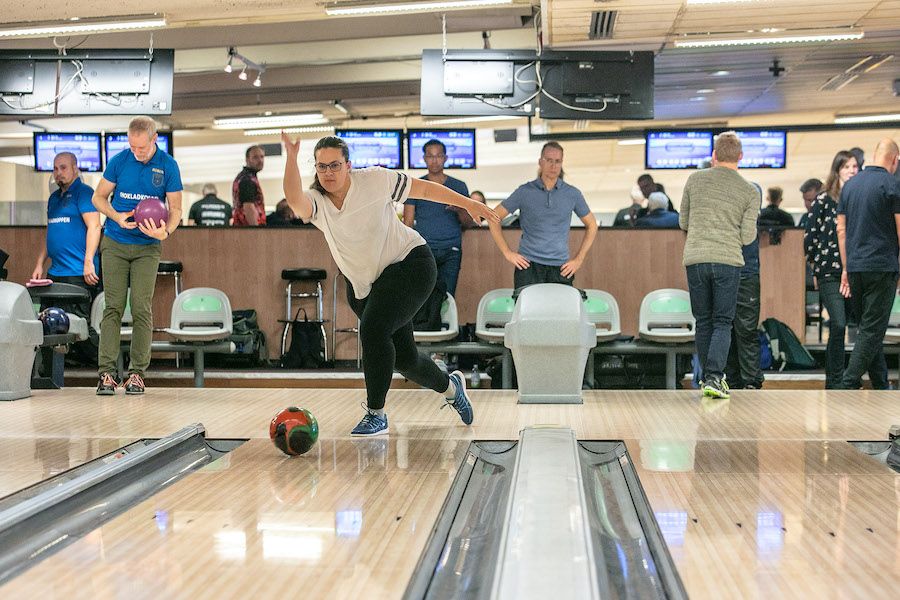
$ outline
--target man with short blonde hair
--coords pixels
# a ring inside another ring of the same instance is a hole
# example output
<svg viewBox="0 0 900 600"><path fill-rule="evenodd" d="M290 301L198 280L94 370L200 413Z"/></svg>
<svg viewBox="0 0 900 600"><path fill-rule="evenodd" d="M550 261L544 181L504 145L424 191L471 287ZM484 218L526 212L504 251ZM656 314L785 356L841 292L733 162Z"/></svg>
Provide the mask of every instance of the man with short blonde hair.
<svg viewBox="0 0 900 600"><path fill-rule="evenodd" d="M133 324L128 377L124 384L126 394L143 394L145 389L143 378L150 362L152 333L152 301L161 251L160 242L167 239L178 226L182 215L182 184L178 165L172 157L158 149L155 121L148 117L135 117L129 125L128 134L129 151L120 152L109 161L92 199L93 205L106 217L104 237L100 247L106 305L101 324L97 395L114 395L123 374L115 372L120 348L120 327L129 292ZM155 199L168 205L168 219L158 224L149 219L139 224L132 219L136 206L145 199Z"/></svg>
<svg viewBox="0 0 900 600"><path fill-rule="evenodd" d="M724 372L731 340L731 330L736 308L741 269L744 265L743 247L756 239L759 192L738 173L738 163L742 157L741 142L734 132L726 132L716 137L711 168L697 171L690 176L685 185L679 221L681 228L687 231L683 262L686 268L692 311L696 320L696 344L703 376L703 395L717 398L729 398L729 389Z"/></svg>

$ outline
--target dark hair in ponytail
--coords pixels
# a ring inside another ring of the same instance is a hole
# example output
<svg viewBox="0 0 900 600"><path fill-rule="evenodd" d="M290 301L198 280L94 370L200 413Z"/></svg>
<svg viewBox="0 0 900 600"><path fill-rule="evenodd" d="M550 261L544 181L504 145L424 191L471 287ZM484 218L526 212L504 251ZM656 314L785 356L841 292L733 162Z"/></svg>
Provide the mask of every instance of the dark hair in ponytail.
<svg viewBox="0 0 900 600"><path fill-rule="evenodd" d="M335 148L341 150L344 160L349 162L349 148L346 142L341 138L334 136L328 136L320 139L315 146L313 156L315 157L319 150L326 148ZM314 168L314 180L310 188L318 191L323 194L327 193L323 186L319 182L317 173Z"/></svg>

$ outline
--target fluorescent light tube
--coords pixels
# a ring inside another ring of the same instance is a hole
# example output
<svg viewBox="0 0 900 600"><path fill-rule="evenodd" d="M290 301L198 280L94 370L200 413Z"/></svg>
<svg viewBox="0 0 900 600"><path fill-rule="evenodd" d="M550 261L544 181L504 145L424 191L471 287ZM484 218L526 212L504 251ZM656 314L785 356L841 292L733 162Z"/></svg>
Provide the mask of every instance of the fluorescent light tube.
<svg viewBox="0 0 900 600"><path fill-rule="evenodd" d="M403 12L418 12L437 11L449 9L463 9L487 6L511 4L513 0L444 0L435 2L409 2L367 5L354 3L333 3L325 7L326 14L333 16L346 16L370 14L379 14Z"/></svg>
<svg viewBox="0 0 900 600"><path fill-rule="evenodd" d="M885 114L863 115L839 116L834 119L834 124L856 124L882 122L900 121L900 113L887 113Z"/></svg>
<svg viewBox="0 0 900 600"><path fill-rule="evenodd" d="M98 33L145 29L162 28L166 26L165 17L160 15L142 15L134 17L118 17L106 19L84 19L76 21L58 22L39 22L11 24L0 28L0 38L16 38Z"/></svg>
<svg viewBox="0 0 900 600"><path fill-rule="evenodd" d="M808 34L751 37L747 38L726 38L722 37L710 38L700 37L700 39L677 39L673 42L676 48L707 48L712 47L778 44L803 43L833 41L845 41L858 40L864 37L863 31L848 33Z"/></svg>
<svg viewBox="0 0 900 600"><path fill-rule="evenodd" d="M239 129L259 127L286 127L324 124L327 121L322 113L308 113L306 114L298 114L244 117L224 118L214 118L214 128L219 129Z"/></svg>

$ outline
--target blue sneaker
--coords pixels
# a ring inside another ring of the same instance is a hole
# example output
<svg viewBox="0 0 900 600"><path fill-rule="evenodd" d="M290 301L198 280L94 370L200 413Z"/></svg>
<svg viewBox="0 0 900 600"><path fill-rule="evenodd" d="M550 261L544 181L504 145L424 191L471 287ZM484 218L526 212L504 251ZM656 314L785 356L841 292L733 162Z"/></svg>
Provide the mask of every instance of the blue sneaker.
<svg viewBox="0 0 900 600"><path fill-rule="evenodd" d="M449 376L455 387L455 396L453 400L444 398L448 405L452 406L458 413L464 424L469 425L473 422L473 410L465 388L465 376L458 370L450 374Z"/></svg>
<svg viewBox="0 0 900 600"><path fill-rule="evenodd" d="M381 416L367 410L365 415L358 424L351 432L351 436L371 436L384 435L388 434L388 422L387 415Z"/></svg>

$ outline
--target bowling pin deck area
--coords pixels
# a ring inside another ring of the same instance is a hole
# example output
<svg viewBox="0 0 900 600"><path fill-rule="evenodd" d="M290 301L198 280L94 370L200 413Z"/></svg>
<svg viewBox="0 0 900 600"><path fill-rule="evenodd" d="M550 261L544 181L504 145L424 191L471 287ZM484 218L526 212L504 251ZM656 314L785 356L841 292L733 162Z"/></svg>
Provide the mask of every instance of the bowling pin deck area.
<svg viewBox="0 0 900 600"><path fill-rule="evenodd" d="M890 424L900 422L900 404L896 392L738 391L727 401L702 401L694 391L584 392L584 405L518 405L514 391L474 391L475 424L467 429L433 392L394 390L387 399L391 435L370 439L351 438L348 433L361 417L364 390L190 389L151 388L144 397L97 397L90 388L69 388L57 391L36 391L30 399L0 404L0 495L7 495L141 439L166 437L191 423L203 423L209 438L248 439L232 452L138 504L0 587L1 598L319 598L398 598L403 595L450 488L473 440L517 440L523 427L552 424L572 428L579 440L623 440L686 592L691 598L891 597L900 579L900 475L850 446L849 440L883 440ZM319 422L319 442L304 456L286 457L268 440L268 423L278 411L293 404L309 409Z"/></svg>

